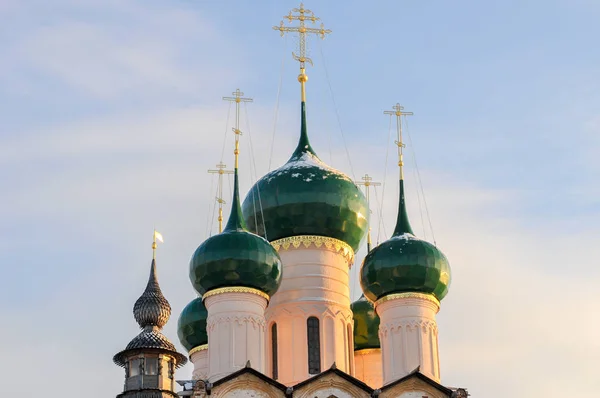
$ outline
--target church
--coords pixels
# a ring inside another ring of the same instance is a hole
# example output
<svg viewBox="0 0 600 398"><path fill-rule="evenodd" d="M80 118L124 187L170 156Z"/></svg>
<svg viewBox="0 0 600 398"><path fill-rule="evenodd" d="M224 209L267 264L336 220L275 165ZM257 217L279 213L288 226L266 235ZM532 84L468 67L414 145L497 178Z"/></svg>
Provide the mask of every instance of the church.
<svg viewBox="0 0 600 398"><path fill-rule="evenodd" d="M113 359L125 372L124 390L118 398L219 397L273 397L340 398L360 397L443 398L470 396L465 388L446 386L441 381L436 315L450 287L451 272L448 260L437 246L414 235L406 207L403 165L402 116L409 114L398 104L390 113L398 122L399 203L393 236L371 248L368 197L351 178L323 162L310 144L307 105L307 77L306 35L313 34L323 37L331 31L315 24L320 19L302 5L284 17L287 22L273 28L281 33L298 33L300 51L293 56L300 63L300 134L297 147L285 164L261 177L241 201L239 186L239 113L235 129L234 184L230 215L224 228L201 243L192 255L189 267L190 282L198 294L181 312L178 322L178 338L188 355L181 354L161 330L171 316L171 308L158 283L156 259L152 260L146 289L134 305L133 314L142 331ZM350 296L350 272L356 252L365 239L369 250L358 272L363 295L354 303ZM193 365L193 380L176 381L176 370L189 360ZM231 99L237 105L246 100L238 89ZM155 230L153 250L161 236Z"/></svg>

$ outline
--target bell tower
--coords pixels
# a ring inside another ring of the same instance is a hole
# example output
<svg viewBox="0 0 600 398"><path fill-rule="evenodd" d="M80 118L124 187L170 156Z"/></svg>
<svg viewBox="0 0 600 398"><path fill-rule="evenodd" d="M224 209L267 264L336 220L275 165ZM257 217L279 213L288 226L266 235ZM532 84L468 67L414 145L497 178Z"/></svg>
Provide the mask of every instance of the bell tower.
<svg viewBox="0 0 600 398"><path fill-rule="evenodd" d="M114 363L125 369L124 392L116 396L120 398L145 398L149 397L162 398L178 397L174 391L175 377L175 369L187 363L187 358L178 352L173 344L160 332L167 322L171 313L170 305L163 295L157 280L155 255L157 238L162 241L162 236L155 230L153 245L153 256L148 283L144 292L136 302L133 309L134 317L142 330L127 346L124 350L116 354L113 358Z"/></svg>

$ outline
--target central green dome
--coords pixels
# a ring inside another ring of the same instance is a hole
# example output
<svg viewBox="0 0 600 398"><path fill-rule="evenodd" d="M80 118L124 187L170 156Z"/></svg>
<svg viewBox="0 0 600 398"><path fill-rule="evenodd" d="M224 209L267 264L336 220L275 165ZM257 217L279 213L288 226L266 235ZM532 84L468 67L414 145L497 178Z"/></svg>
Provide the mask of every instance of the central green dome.
<svg viewBox="0 0 600 398"><path fill-rule="evenodd" d="M197 248L190 262L190 279L193 286L199 294L203 295L208 291L224 287L245 287L257 289L271 296L275 293L281 283L282 267L281 261L277 252L267 240L247 230L242 217L239 198L238 172L236 167L234 178L234 198L230 217L226 226L222 233L210 237Z"/></svg>
<svg viewBox="0 0 600 398"><path fill-rule="evenodd" d="M356 251L368 228L368 210L366 200L362 192L348 176L322 162L316 154L309 143L306 126L305 102L301 104L301 136L297 148L286 164L264 176L252 187L245 200L242 207L243 216L250 230L272 241L292 236L309 235L325 236L344 241Z"/></svg>

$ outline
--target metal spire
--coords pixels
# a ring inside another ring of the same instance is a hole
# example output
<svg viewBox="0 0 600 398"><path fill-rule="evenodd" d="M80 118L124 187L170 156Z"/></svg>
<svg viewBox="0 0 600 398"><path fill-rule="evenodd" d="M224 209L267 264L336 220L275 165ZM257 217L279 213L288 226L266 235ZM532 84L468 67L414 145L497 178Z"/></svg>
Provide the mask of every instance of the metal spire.
<svg viewBox="0 0 600 398"><path fill-rule="evenodd" d="M322 23L320 28L314 28L306 27L306 21L312 22L313 24L320 20L320 18L316 17L312 11L304 8L303 3L300 3L300 8L294 8L288 15L283 17L290 23L295 20L299 21L299 25L286 27L283 20L279 26L274 26L273 29L279 31L282 37L287 32L293 32L298 33L299 41L299 55L292 53L294 59L300 62L300 75L298 76L298 80L301 84L301 94L302 102L306 101L305 87L308 77L305 72L305 62L309 62L312 66L312 60L306 55L306 42L307 34L317 34L324 40L325 35L331 33L331 30L325 29ZM293 12L298 13L296 16Z"/></svg>
<svg viewBox="0 0 600 398"><path fill-rule="evenodd" d="M371 177L367 174L362 177L362 181L358 181L354 182L358 185L361 185L365 187L365 194L369 213L371 213L370 202L370 186L379 186L382 184L379 182L374 182ZM367 252L371 252L371 246L372 242L371 237L371 229L370 216L369 218L369 226L367 238Z"/></svg>
<svg viewBox="0 0 600 398"><path fill-rule="evenodd" d="M219 233L221 233L223 229L223 206L226 202L223 198L223 175L228 174L232 174L235 172L232 170L226 170L226 166L222 161L216 165L217 169L209 169L208 173L214 174L218 174L218 188L216 200L219 206L218 222L219 224Z"/></svg>
<svg viewBox="0 0 600 398"><path fill-rule="evenodd" d="M239 128L240 106L240 102L251 102L254 100L250 98L243 98L244 93L237 89L232 93L233 97L223 97L223 101L224 100L236 103L236 124L233 130L235 134L235 148L234 152L235 158L235 169L239 168L238 167L239 143L239 136L242 134Z"/></svg>
<svg viewBox="0 0 600 398"><path fill-rule="evenodd" d="M241 102L253 102L252 98L243 98L244 93L237 89L233 94L235 97L223 97L223 100L232 101L236 103L236 125L233 129L235 136L235 146L234 153L235 157L234 180L234 190L231 211L225 230L230 230L247 229L242 215L239 194L239 181L238 176L239 160L238 162L239 154L239 138L242 133L239 128L239 121L240 111L239 106Z"/></svg>
<svg viewBox="0 0 600 398"><path fill-rule="evenodd" d="M404 180L403 169L404 164L403 161L403 149L406 145L403 143L402 130L402 116L410 116L415 114L412 112L404 112L404 107L398 103L393 107L394 111L384 111L384 114L395 115L397 124L397 135L398 139L395 142L398 147L398 157L399 159L398 164L400 171L400 180Z"/></svg>

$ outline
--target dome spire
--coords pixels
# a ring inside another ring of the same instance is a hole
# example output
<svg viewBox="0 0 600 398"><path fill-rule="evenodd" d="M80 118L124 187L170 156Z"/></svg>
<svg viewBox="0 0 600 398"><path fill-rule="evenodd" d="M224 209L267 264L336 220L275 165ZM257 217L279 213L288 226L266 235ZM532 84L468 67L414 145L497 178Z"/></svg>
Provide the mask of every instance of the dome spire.
<svg viewBox="0 0 600 398"><path fill-rule="evenodd" d="M161 242L163 241L162 235L154 229L152 248L153 250L153 258L151 264L150 274L146 289L134 305L133 312L137 322L142 329L155 326L161 329L167 322L171 313L171 308L169 303L163 295L158 282L156 268L156 261L155 256L157 245L157 240Z"/></svg>
<svg viewBox="0 0 600 398"><path fill-rule="evenodd" d="M312 59L307 56L307 52L306 43L308 34L315 34L324 39L326 34L332 33L330 29L325 29L323 24L318 28L306 27L306 21L310 21L314 24L321 19L316 17L312 11L304 8L303 3L300 3L300 7L292 10L289 14L283 17L290 23L293 21L299 21L299 26L285 26L282 20L279 26L274 26L273 29L279 31L282 37L287 32L297 33L299 40L299 49L298 54L292 53L294 59L300 63L300 73L298 76L298 81L301 86L301 136L297 147L291 159L296 159L300 157L305 153L310 153L316 157L316 154L310 145L307 132L306 123L306 112L305 108L306 98L306 85L308 78L305 69L305 63L307 62L313 65Z"/></svg>
<svg viewBox="0 0 600 398"><path fill-rule="evenodd" d="M273 29L279 31L283 38L284 32L291 32L298 33L299 41L299 55L292 53L294 59L300 63L300 74L297 78L301 85L301 97L302 103L306 101L305 87L308 77L305 72L305 62L313 64L312 59L307 56L306 43L307 34L317 34L324 40L325 35L331 33L331 30L325 29L323 23L317 28L306 27L305 22L309 21L314 24L321 19L316 17L312 11L304 8L303 3L300 3L300 7L292 10L288 15L283 17L290 22L298 20L300 25L286 27L282 20L279 26L274 26ZM292 14L297 12L297 15Z"/></svg>
<svg viewBox="0 0 600 398"><path fill-rule="evenodd" d="M402 128L402 116L410 116L414 114L413 112L405 112L403 107L398 103L393 107L393 111L384 111L384 114L395 115L396 117L397 131L397 139L395 142L398 148L398 161L400 182L399 183L399 208L397 221L393 236L397 236L405 234L405 233L414 234L410 225L406 208L405 194L404 189L404 176L403 169L404 165L403 160L403 149L407 146L403 143Z"/></svg>
<svg viewBox="0 0 600 398"><path fill-rule="evenodd" d="M235 143L234 154L235 158L234 177L234 189L231 212L224 231L243 230L247 229L243 218L241 208L239 196L239 183L238 179L239 157L239 139L242 133L239 127L240 111L240 102L252 102L253 98L243 98L244 94L239 88L234 92L232 93L233 97L223 97L223 100L235 102L236 106L236 119L235 126L233 129L235 136Z"/></svg>

